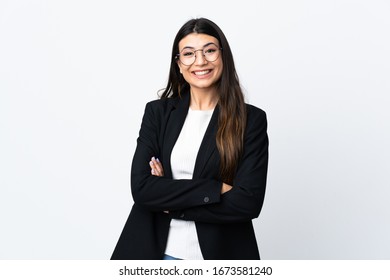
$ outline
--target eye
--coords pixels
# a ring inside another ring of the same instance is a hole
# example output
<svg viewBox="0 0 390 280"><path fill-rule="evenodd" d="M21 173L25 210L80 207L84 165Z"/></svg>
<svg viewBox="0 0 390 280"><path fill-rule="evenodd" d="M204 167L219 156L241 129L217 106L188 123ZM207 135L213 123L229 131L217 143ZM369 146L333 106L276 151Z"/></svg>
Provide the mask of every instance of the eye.
<svg viewBox="0 0 390 280"><path fill-rule="evenodd" d="M194 51L186 50L185 49L182 53L182 56L185 57L189 57L194 56Z"/></svg>
<svg viewBox="0 0 390 280"><path fill-rule="evenodd" d="M204 52L206 54L212 54L216 52L217 50L217 49L213 47L211 48L205 49Z"/></svg>

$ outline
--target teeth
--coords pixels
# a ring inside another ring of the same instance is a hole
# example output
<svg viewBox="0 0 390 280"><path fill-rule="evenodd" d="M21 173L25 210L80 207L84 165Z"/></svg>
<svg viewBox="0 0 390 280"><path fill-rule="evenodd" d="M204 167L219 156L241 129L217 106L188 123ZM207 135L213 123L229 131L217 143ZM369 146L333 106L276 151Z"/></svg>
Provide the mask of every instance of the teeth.
<svg viewBox="0 0 390 280"><path fill-rule="evenodd" d="M200 71L194 72L196 76L197 75L204 75L209 73L211 71L209 70L203 70L205 71Z"/></svg>

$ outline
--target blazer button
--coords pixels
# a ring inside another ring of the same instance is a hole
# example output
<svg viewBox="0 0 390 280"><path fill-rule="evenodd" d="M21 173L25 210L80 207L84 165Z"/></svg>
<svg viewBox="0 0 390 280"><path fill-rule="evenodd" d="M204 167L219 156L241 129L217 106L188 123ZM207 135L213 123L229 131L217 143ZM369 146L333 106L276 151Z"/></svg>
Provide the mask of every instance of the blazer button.
<svg viewBox="0 0 390 280"><path fill-rule="evenodd" d="M209 201L209 197L205 197L204 200L205 203L208 203Z"/></svg>
<svg viewBox="0 0 390 280"><path fill-rule="evenodd" d="M185 216L183 212L181 215L180 213L180 218L185 218L183 217Z"/></svg>

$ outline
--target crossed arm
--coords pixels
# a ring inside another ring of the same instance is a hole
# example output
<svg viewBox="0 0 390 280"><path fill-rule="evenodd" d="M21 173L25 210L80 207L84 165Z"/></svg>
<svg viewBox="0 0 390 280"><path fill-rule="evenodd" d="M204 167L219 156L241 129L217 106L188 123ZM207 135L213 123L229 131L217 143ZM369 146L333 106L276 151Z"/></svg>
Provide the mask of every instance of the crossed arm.
<svg viewBox="0 0 390 280"><path fill-rule="evenodd" d="M159 126L154 120L159 119L150 106L147 106L141 128L136 151L133 159L131 181L133 199L139 205L156 212L161 212L169 210L169 215L173 218L212 223L225 223L247 221L258 217L262 207L265 193L268 159L268 150L267 123L265 113L255 108L251 108L251 116L247 126L244 151L238 166L233 182L231 186L215 179L209 178L202 178L183 180L175 180L165 177L163 165L157 159L152 157L157 155L159 150L156 132ZM151 158L150 162L144 161Z"/></svg>
<svg viewBox="0 0 390 280"><path fill-rule="evenodd" d="M151 174L154 176L160 177L164 176L164 173L162 164L159 160L158 158L152 157L150 162L149 163L149 164L151 168ZM232 188L232 186L228 184L224 183L222 183L221 192L221 194L223 194L231 190Z"/></svg>

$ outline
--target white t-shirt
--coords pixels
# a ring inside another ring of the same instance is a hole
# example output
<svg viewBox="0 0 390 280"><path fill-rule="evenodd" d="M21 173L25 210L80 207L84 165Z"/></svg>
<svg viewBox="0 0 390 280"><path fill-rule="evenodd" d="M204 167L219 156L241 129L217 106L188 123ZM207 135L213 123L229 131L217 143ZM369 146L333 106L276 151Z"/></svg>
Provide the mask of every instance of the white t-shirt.
<svg viewBox="0 0 390 280"><path fill-rule="evenodd" d="M187 116L179 136L171 153L171 166L173 179L192 179L196 159L199 149L214 110L195 110L189 109ZM172 256L176 258L194 260L202 260L203 258L200 247L194 221L188 221L172 219L170 226L166 250L165 254Z"/></svg>

